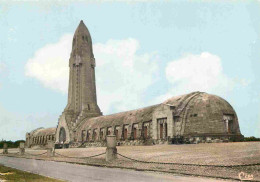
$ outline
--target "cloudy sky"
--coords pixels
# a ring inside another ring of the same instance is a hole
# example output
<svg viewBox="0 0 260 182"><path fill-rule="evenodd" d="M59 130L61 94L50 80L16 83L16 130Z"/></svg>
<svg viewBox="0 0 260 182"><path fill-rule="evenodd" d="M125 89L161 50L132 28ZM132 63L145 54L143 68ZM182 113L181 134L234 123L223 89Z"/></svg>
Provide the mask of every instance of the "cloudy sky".
<svg viewBox="0 0 260 182"><path fill-rule="evenodd" d="M195 91L201 91L221 96L231 103L238 115L242 134L246 136L253 136L260 137L260 15L260 1L167 1L123 0L102 2L98 0L94 1L58 1L38 2L30 1L21 2L0 1L0 127L0 139L13 140L24 139L25 133L39 127L56 127L58 119L66 105L67 99L68 75L68 65L73 33L82 19L91 33L97 66L96 71L98 104L105 115L159 103L170 97Z"/></svg>

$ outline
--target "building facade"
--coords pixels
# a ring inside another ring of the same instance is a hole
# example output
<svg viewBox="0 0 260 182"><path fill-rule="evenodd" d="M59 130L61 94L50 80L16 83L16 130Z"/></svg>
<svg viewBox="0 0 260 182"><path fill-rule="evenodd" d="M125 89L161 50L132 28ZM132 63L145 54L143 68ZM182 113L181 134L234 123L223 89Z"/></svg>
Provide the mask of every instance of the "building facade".
<svg viewBox="0 0 260 182"><path fill-rule="evenodd" d="M74 34L72 45L72 50L69 62L70 72L68 94L68 103L59 119L54 139L57 147L100 146L106 145L106 135L116 135L118 145L147 145L165 143L189 143L212 142L217 142L240 141L243 137L240 132L238 120L236 113L230 104L223 99L217 96L201 92L194 92L184 95L173 97L160 104L138 109L105 116L103 116L98 106L97 101L95 77L95 60L92 48L92 40L89 32L82 20Z"/></svg>

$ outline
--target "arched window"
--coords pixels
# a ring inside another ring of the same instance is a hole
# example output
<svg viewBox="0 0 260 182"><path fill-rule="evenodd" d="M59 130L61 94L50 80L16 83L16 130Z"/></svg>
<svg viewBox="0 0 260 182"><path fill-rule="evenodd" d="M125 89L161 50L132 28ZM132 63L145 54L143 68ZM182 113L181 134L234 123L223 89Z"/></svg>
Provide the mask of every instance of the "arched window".
<svg viewBox="0 0 260 182"><path fill-rule="evenodd" d="M59 133L59 141L60 143L64 143L66 140L66 133L64 128L62 127L61 126Z"/></svg>
<svg viewBox="0 0 260 182"><path fill-rule="evenodd" d="M82 130L82 137L81 135L82 139L82 141L83 143L86 139L86 130Z"/></svg>

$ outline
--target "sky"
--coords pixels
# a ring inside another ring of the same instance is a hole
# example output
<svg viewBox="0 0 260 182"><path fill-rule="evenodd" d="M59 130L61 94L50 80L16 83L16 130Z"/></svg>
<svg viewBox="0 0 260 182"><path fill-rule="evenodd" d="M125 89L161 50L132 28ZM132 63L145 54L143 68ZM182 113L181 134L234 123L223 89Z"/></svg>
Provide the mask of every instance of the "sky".
<svg viewBox="0 0 260 182"><path fill-rule="evenodd" d="M238 115L241 133L245 136L251 136L260 137L260 22L260 1L254 0L234 1L198 1L182 1L110 0L102 1L98 0L86 1L5 1L1 0L0 6L0 139L11 140L25 139L25 133L40 127L56 127L60 116L66 106L67 100L69 68L68 66L73 34L82 19L89 30L92 38L94 54L96 61L96 75L98 104L104 115L138 108L160 103L173 96L199 91L217 95L222 97L232 105Z"/></svg>

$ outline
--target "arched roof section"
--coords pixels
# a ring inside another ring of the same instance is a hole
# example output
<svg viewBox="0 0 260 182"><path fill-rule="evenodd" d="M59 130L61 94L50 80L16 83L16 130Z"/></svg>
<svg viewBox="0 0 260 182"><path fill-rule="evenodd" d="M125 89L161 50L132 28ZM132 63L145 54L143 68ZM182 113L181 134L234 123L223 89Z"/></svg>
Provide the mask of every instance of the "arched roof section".
<svg viewBox="0 0 260 182"><path fill-rule="evenodd" d="M42 128L43 129L39 129L33 133L34 138L36 136L43 136L50 135L54 135L56 131L56 128L44 128L46 129Z"/></svg>

